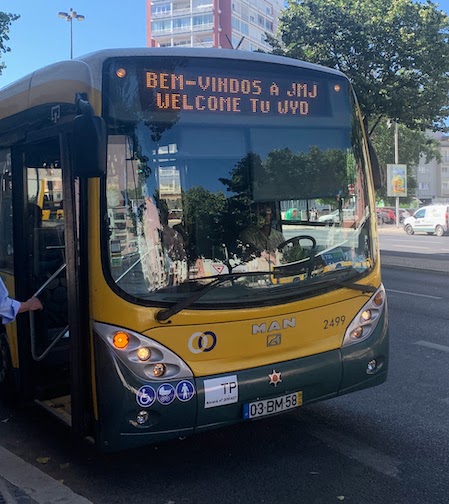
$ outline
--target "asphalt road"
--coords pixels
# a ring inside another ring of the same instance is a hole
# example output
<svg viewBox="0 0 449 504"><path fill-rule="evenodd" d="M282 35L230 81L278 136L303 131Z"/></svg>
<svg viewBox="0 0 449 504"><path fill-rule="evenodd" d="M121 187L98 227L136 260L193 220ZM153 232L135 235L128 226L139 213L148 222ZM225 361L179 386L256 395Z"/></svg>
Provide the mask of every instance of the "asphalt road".
<svg viewBox="0 0 449 504"><path fill-rule="evenodd" d="M401 227L398 228L394 225L383 225L380 229L380 242L382 261L382 265L387 266L402 267L444 272L449 273L449 236L437 237L432 235L422 234L416 234L408 237Z"/></svg>
<svg viewBox="0 0 449 504"><path fill-rule="evenodd" d="M78 494L97 504L127 504L131 500L148 504L233 504L286 503L315 504L341 502L363 504L447 504L449 485L449 388L449 330L449 276L424 269L406 268L407 256L400 266L385 264L383 268L384 283L387 289L390 317L391 359L389 380L381 386L307 407L279 416L206 433L184 440L113 455L100 455L88 446L73 446L64 427L39 409L10 409L0 402L0 445L71 490L76 493L62 498L56 492L51 499L41 500L34 494L37 502L79 502ZM23 494L14 494L14 486L7 489L10 501L25 504ZM2 481L0 477L0 500L2 504Z"/></svg>

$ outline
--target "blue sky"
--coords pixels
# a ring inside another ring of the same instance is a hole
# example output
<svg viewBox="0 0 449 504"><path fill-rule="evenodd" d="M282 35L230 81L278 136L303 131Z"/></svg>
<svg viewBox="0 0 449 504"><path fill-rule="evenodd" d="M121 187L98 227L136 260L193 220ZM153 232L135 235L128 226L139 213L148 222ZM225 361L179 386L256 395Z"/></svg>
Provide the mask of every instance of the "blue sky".
<svg viewBox="0 0 449 504"><path fill-rule="evenodd" d="M70 58L70 24L57 16L59 11L69 12L70 7L87 18L83 22L73 21L73 35L74 57L89 53L99 49L119 47L144 47L146 43L145 23L146 9L144 0L0 0L0 10L21 15L20 19L12 24L8 45L12 51L2 55L2 60L7 66L0 77L0 88L38 68L57 61ZM441 10L449 12L449 0L440 0L439 5Z"/></svg>
<svg viewBox="0 0 449 504"><path fill-rule="evenodd" d="M7 46L11 47L11 52L2 55L1 59L7 66L0 76L0 88L19 78L24 76L41 67L54 62L70 58L70 23L58 17L58 11L69 12L70 8L85 16L85 21L73 21L73 37L74 57L89 53L99 49L119 47L146 47L146 32L145 21L146 13L145 0L0 0L0 10L9 13L20 14L20 19L12 23Z"/></svg>

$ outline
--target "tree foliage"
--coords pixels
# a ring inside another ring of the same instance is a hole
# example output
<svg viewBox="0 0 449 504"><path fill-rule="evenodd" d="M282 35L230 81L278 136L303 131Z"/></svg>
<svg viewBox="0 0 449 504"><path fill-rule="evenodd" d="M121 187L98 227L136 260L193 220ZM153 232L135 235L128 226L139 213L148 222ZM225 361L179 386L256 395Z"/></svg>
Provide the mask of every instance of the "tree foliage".
<svg viewBox="0 0 449 504"><path fill-rule="evenodd" d="M440 161L440 155L438 147L438 142L422 132L418 131L413 131L399 124L398 133L398 157L401 164L406 164L408 168L407 170L408 180L407 185L409 198L401 198L402 202L409 203L414 195L417 184L415 176L412 167L418 165L422 157L426 163L435 158ZM395 163L395 151L394 126L390 126L386 120L380 122L372 137L373 144L376 150L379 162L382 168L386 173L386 165ZM377 192L377 196L393 205L395 198L388 199L386 187Z"/></svg>
<svg viewBox="0 0 449 504"><path fill-rule="evenodd" d="M449 115L449 76L447 71L449 62L449 17L432 2L420 3L409 0L288 0L287 6L280 17L279 40L268 37L275 53L335 68L345 73L350 79L358 96L364 116L371 122L381 116L389 117L413 129L444 129L444 121Z"/></svg>
<svg viewBox="0 0 449 504"><path fill-rule="evenodd" d="M14 14L2 12L0 10L0 60L1 58L1 53L5 53L10 51L10 48L6 44L9 40L9 30L11 23L19 18L19 16ZM5 66L4 62L0 62L0 75L2 74L2 70Z"/></svg>
<svg viewBox="0 0 449 504"><path fill-rule="evenodd" d="M185 211L185 220L188 230L188 234L191 238L188 242L188 252L189 258L206 257L214 257L222 248L224 231L222 223L222 218L226 208L226 197L222 192L218 191L214 193L200 186L196 186L187 190L183 195L183 207Z"/></svg>

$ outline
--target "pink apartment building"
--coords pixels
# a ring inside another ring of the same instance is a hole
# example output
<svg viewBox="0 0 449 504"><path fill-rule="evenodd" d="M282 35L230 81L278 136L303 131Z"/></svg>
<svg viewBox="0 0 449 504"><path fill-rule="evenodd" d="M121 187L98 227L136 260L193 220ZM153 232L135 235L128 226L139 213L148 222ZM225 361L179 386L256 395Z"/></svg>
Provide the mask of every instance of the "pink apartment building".
<svg viewBox="0 0 449 504"><path fill-rule="evenodd" d="M269 51L270 47L265 41L266 33L275 35L277 27L279 13L283 6L283 0L147 0L147 46L171 46L230 48L252 51L259 49Z"/></svg>

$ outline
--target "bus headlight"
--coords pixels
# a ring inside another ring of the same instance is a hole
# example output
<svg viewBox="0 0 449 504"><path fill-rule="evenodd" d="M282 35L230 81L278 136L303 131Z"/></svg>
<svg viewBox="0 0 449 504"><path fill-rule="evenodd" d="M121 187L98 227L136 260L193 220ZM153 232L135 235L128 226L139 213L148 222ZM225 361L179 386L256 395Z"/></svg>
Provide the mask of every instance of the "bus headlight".
<svg viewBox="0 0 449 504"><path fill-rule="evenodd" d="M136 332L117 327L112 325L94 322L93 326L94 330L108 346L115 356L138 377L145 381L156 380L179 379L192 378L193 374L188 365L178 356L173 352L161 344Z"/></svg>
<svg viewBox="0 0 449 504"><path fill-rule="evenodd" d="M346 346L357 343L366 339L371 335L377 325L386 304L386 293L382 284L379 288L364 306L359 311L346 330L342 346Z"/></svg>
<svg viewBox="0 0 449 504"><path fill-rule="evenodd" d="M153 370L153 375L156 377L160 377L164 375L165 375L166 368L165 364L161 363L158 363L154 365Z"/></svg>
<svg viewBox="0 0 449 504"><path fill-rule="evenodd" d="M145 361L149 360L151 356L151 352L149 348L145 347L142 347L138 349L136 353L137 356L140 361Z"/></svg>

